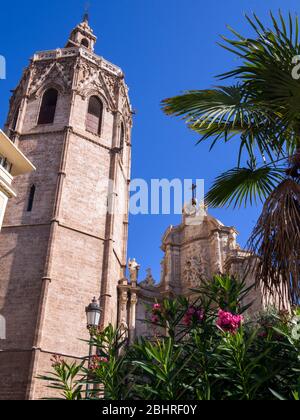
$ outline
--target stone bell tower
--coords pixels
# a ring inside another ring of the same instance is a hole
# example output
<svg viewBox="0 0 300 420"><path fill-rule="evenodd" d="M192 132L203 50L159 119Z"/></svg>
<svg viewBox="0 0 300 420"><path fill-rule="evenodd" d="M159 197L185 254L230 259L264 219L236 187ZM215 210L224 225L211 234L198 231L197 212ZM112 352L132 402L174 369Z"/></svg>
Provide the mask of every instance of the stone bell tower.
<svg viewBox="0 0 300 420"><path fill-rule="evenodd" d="M102 296L101 304L103 311L102 320L104 324L117 322L117 282L124 277L127 254L129 187L130 177L132 112L122 70L94 53L96 38L85 15L84 21L72 31L65 48L36 53L32 59L11 99L6 132L37 168L36 172L15 181L17 199L12 199L8 207L0 239L0 314L6 319L7 339L0 342L0 399L36 399L45 396L46 388L35 377L49 370L51 354L56 353L65 357L76 358L86 356L86 344L79 339L87 339L85 307L94 296Z"/></svg>

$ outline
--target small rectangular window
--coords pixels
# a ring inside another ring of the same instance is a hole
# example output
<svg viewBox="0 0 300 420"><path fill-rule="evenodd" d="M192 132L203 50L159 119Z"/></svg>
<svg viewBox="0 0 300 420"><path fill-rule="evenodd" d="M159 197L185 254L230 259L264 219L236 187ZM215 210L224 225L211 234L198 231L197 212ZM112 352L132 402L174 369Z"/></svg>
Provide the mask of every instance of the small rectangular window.
<svg viewBox="0 0 300 420"><path fill-rule="evenodd" d="M27 212L31 212L33 208L34 201L36 189L35 185L33 185L30 190L29 198L28 201Z"/></svg>

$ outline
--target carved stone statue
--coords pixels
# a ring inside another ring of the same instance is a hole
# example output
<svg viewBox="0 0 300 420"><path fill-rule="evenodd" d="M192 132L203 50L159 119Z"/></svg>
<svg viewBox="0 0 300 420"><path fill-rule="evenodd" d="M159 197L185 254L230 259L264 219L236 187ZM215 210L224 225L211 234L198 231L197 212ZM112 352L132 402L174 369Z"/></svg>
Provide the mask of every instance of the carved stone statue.
<svg viewBox="0 0 300 420"><path fill-rule="evenodd" d="M121 334L123 340L128 338L128 331L129 333L128 325L125 319L123 318L121 321L119 328L119 330Z"/></svg>
<svg viewBox="0 0 300 420"><path fill-rule="evenodd" d="M138 279L138 273L140 269L140 265L136 262L136 259L131 259L133 260L129 260L128 264L128 268L130 273L130 280L131 284L133 283L137 283Z"/></svg>

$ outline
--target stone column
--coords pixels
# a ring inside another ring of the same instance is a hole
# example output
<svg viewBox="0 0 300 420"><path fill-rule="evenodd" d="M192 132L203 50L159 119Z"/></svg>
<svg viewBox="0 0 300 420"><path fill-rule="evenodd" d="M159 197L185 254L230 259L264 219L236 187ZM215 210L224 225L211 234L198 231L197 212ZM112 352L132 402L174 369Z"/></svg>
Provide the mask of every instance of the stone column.
<svg viewBox="0 0 300 420"><path fill-rule="evenodd" d="M118 326L123 333L124 331L124 339L126 334L127 337L128 335L128 321L129 323L128 316L128 300L129 296L128 293L129 287L127 279L125 279L120 282L119 286L119 290L118 311Z"/></svg>
<svg viewBox="0 0 300 420"><path fill-rule="evenodd" d="M216 271L212 274L219 274L217 273L223 272L222 250L221 249L221 240L219 231L215 231L214 234L213 238L214 246L214 271Z"/></svg>
<svg viewBox="0 0 300 420"><path fill-rule="evenodd" d="M129 336L130 344L132 344L134 342L136 334L136 309L138 300L136 291L134 290L131 291L130 301L130 305L129 324Z"/></svg>

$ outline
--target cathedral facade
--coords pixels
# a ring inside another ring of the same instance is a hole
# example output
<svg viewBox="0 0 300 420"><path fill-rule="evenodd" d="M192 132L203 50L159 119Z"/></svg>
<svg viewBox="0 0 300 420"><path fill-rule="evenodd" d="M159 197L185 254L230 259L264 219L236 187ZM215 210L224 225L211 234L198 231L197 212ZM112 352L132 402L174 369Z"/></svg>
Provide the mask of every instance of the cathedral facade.
<svg viewBox="0 0 300 420"><path fill-rule="evenodd" d="M235 273L242 272L249 255L238 247L236 228L227 227L203 210L201 221L193 219L194 215L184 209L182 224L168 228L162 239L163 258L160 282L155 282L150 271L144 281L138 282L139 265L134 259L128 263L130 278L126 278L129 204L129 189L131 173L131 146L132 110L122 70L94 53L96 37L86 17L72 32L65 48L35 53L12 97L5 132L36 167L36 171L16 180L13 184L18 196L9 202L0 237L0 314L6 319L7 340L0 341L0 399L38 399L45 396L45 386L36 377L50 370L50 359L54 353L70 359L80 359L87 356L86 344L79 339L88 339L84 309L93 296L99 296L102 310L101 325L117 325L127 330L131 342L137 337L150 335L145 322L149 305L165 297L190 294L190 289L198 286L199 279L224 271ZM191 210L197 210L194 202Z"/></svg>

